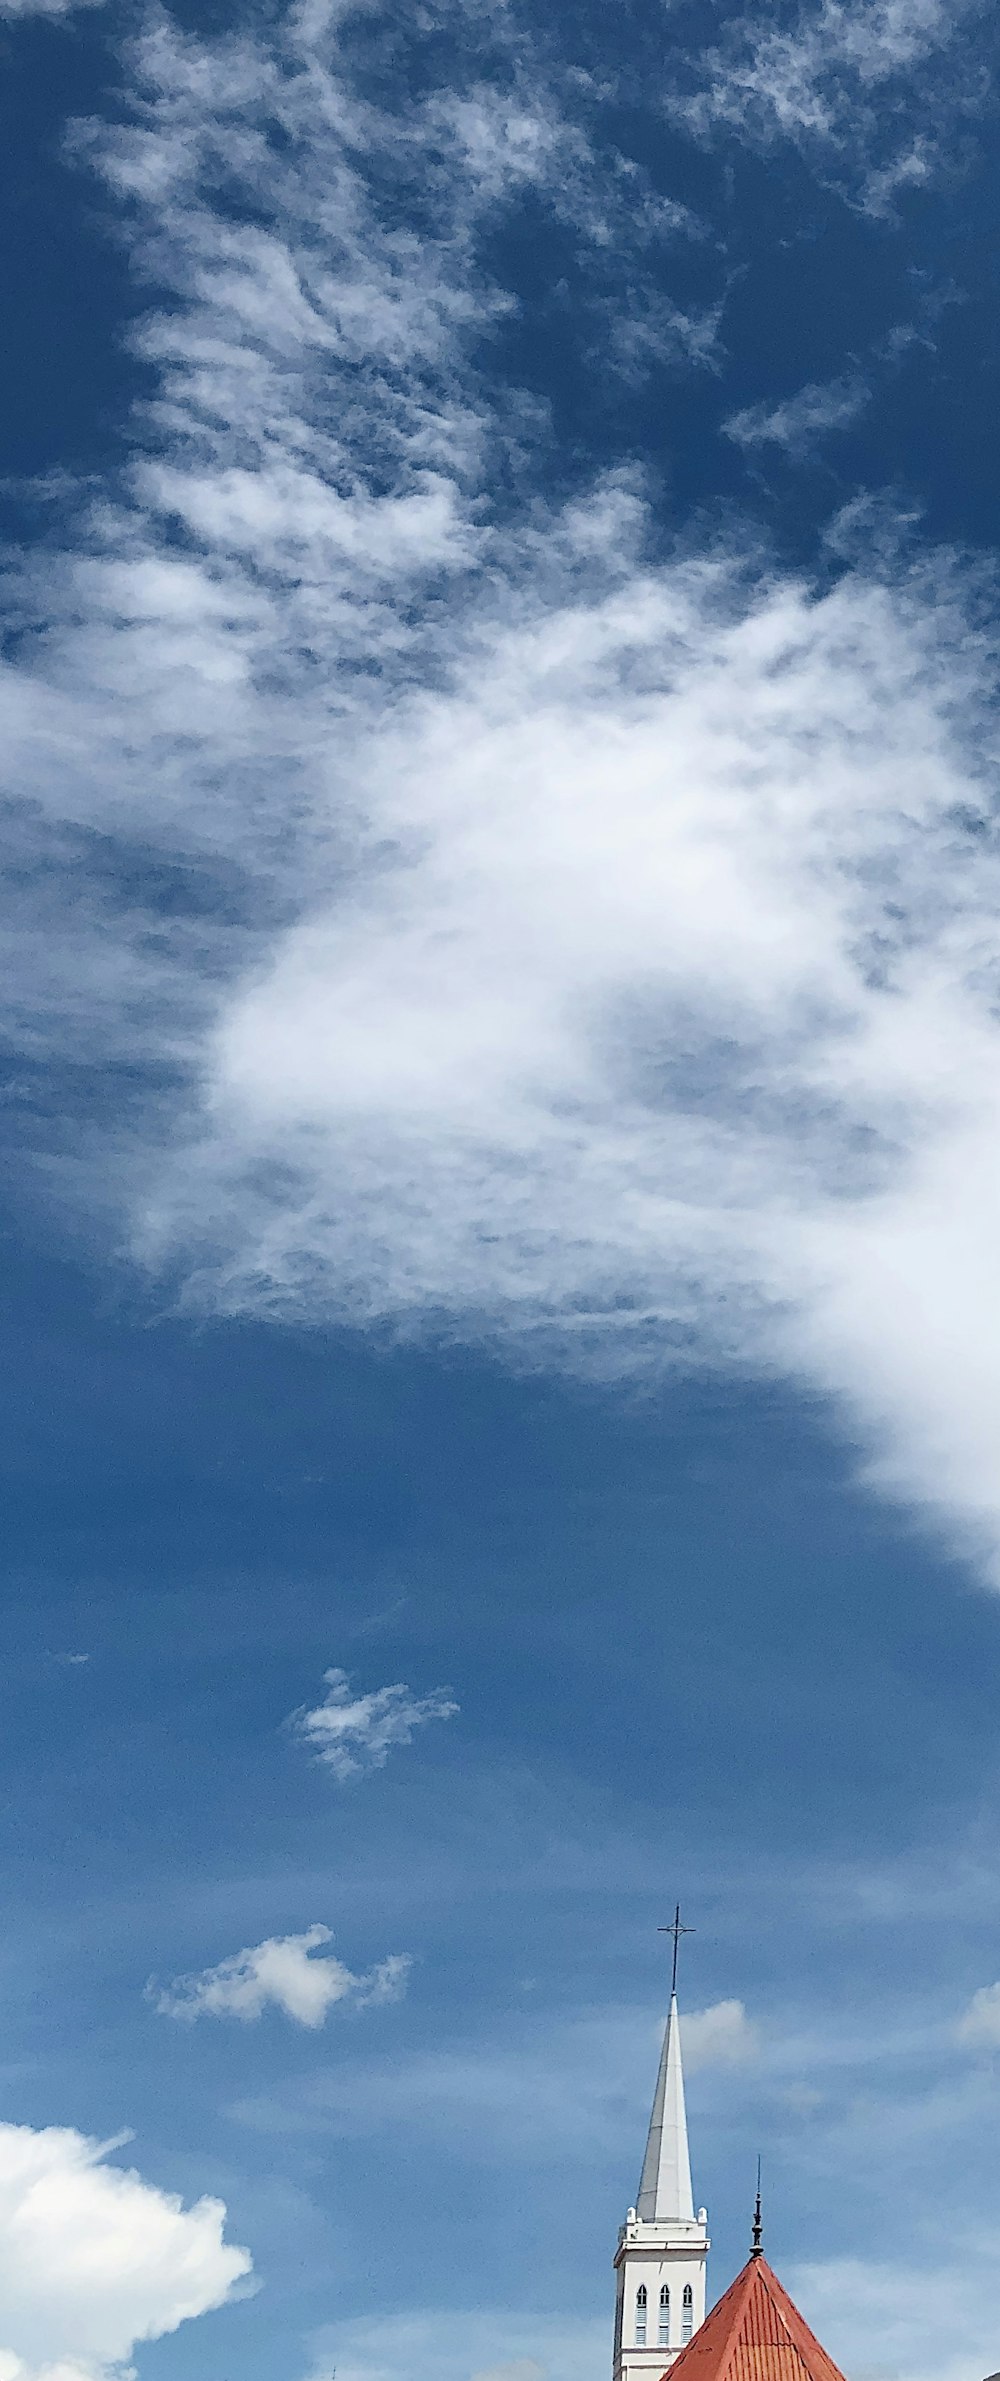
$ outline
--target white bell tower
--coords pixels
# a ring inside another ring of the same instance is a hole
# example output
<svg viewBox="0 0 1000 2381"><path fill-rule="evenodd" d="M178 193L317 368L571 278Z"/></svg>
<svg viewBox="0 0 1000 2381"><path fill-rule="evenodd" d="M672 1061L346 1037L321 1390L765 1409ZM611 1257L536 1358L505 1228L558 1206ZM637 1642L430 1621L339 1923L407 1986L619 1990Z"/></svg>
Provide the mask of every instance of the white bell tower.
<svg viewBox="0 0 1000 2381"><path fill-rule="evenodd" d="M678 1907L670 1930L674 1943L671 1995L637 2203L621 2228L616 2256L617 2292L613 2381L660 2381L705 2317L707 2251L709 2247L706 2209L694 2210L687 2133L676 1988L677 1950L682 1929Z"/></svg>

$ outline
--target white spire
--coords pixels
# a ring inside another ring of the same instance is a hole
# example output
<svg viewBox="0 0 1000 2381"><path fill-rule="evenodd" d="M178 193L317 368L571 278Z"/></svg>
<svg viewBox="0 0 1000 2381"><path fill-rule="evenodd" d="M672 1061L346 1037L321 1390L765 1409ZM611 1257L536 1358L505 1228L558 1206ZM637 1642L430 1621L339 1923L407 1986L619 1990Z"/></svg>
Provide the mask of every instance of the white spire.
<svg viewBox="0 0 1000 2381"><path fill-rule="evenodd" d="M664 2037L636 2211L641 2220L657 2222L692 2221L694 2212L686 2120L677 1998L673 1992Z"/></svg>

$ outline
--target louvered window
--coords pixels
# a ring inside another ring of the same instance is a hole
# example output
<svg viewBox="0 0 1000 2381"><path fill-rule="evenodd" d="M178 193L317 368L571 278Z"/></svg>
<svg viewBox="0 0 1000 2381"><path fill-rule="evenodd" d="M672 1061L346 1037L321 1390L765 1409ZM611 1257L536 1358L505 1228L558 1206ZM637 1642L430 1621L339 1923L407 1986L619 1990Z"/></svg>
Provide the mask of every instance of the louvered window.
<svg viewBox="0 0 1000 2381"><path fill-rule="evenodd" d="M670 2294L668 2285L664 2284L660 2289L659 2307L658 2346L669 2346L670 2318Z"/></svg>
<svg viewBox="0 0 1000 2381"><path fill-rule="evenodd" d="M642 2347L646 2346L647 2324L647 2292L644 2284L640 2284L637 2292L636 2305L636 2345Z"/></svg>
<svg viewBox="0 0 1000 2381"><path fill-rule="evenodd" d="M690 2284L684 2286L682 2305L682 2343L686 2343L691 2339L693 2330L693 2293L692 2288Z"/></svg>

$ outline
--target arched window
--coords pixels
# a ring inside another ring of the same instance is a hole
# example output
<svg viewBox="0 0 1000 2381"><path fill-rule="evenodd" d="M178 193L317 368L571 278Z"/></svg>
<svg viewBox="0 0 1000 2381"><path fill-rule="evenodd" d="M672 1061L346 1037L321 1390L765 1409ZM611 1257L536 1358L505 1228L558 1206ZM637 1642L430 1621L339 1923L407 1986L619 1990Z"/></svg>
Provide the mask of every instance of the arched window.
<svg viewBox="0 0 1000 2381"><path fill-rule="evenodd" d="M668 2285L664 2284L660 2289L659 2304L658 2345L662 2347L669 2346L670 2316L670 2293Z"/></svg>
<svg viewBox="0 0 1000 2381"><path fill-rule="evenodd" d="M647 2292L644 2284L640 2284L637 2292L636 2303L636 2345L642 2347L646 2346L647 2318Z"/></svg>
<svg viewBox="0 0 1000 2381"><path fill-rule="evenodd" d="M693 2330L693 2293L691 2284L684 2285L682 2305L682 2344L686 2343L691 2339Z"/></svg>

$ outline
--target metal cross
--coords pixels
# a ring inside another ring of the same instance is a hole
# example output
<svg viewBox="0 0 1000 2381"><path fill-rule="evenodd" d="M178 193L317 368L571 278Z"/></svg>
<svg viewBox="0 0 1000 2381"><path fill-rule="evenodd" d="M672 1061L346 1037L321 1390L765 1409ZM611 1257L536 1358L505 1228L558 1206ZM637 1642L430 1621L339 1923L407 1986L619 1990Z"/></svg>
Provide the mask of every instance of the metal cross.
<svg viewBox="0 0 1000 2381"><path fill-rule="evenodd" d="M680 1917L680 1906L678 1902L675 1909L675 1917L671 1925L656 1929L659 1933L671 1936L673 1941L671 1994L672 1998L676 1988L679 1941L681 1936L697 1930L682 1925Z"/></svg>

